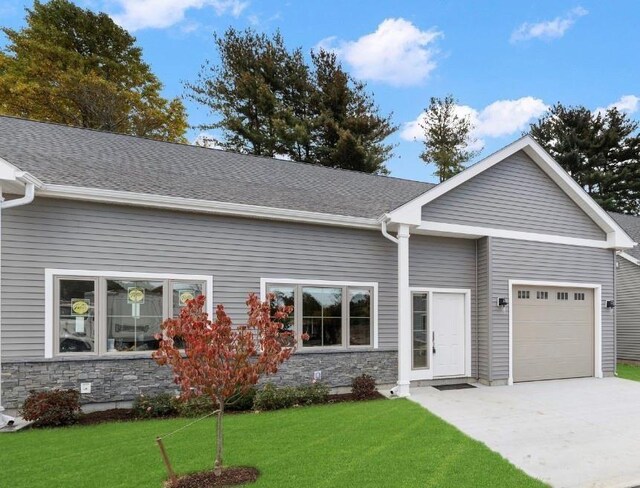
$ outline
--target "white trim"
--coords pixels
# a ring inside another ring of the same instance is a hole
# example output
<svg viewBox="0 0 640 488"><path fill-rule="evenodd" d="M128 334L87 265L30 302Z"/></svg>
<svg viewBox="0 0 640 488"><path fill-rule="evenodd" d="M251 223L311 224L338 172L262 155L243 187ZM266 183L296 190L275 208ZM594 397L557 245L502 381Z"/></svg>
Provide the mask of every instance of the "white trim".
<svg viewBox="0 0 640 488"><path fill-rule="evenodd" d="M592 289L594 292L594 377L603 379L602 362L602 284L593 284L570 282L552 281L520 280L508 280L509 291L508 289L509 327L508 331L509 341L509 363L508 384L513 386L513 286L537 286Z"/></svg>
<svg viewBox="0 0 640 488"><path fill-rule="evenodd" d="M272 207L177 197L112 190L47 184L37 192L38 196L107 203L122 205L129 205L226 215L300 222L371 229L380 229L379 218L366 218Z"/></svg>
<svg viewBox="0 0 640 488"><path fill-rule="evenodd" d="M48 359L53 358L55 353L53 340L54 336L55 299L54 294L54 285L55 277L66 276L108 278L129 278L157 280L161 280L202 281L206 283L206 287L205 294L206 298L205 307L209 317L213 317L213 277L210 275L201 275L166 273L124 272L120 271L55 269L45 268L45 346L44 357Z"/></svg>
<svg viewBox="0 0 640 488"><path fill-rule="evenodd" d="M409 287L410 301L414 293L428 293L428 322L431 333L432 331L432 312L433 310L432 297L434 293L440 293L463 294L465 298L465 365L465 371L463 375L458 377L471 377L472 354L471 341L472 336L471 331L471 289L465 288L448 288L426 287ZM410 381L437 379L442 378L455 378L455 376L450 376L434 377L432 368L433 362L433 357L431 339L431 334L428 338L428 349L429 353L428 368L416 369L410 369Z"/></svg>
<svg viewBox="0 0 640 488"><path fill-rule="evenodd" d="M640 266L640 260L634 257L627 253L620 251L619 253L618 251L618 255L623 258L638 266Z"/></svg>
<svg viewBox="0 0 640 488"><path fill-rule="evenodd" d="M628 235L564 170L532 137L527 135L521 138L419 196L386 214L392 222L396 222L419 226L421 222L421 210L423 206L455 188L517 152L522 150L606 233L610 246L620 249L634 247L635 243Z"/></svg>
<svg viewBox="0 0 640 488"><path fill-rule="evenodd" d="M553 243L585 247L590 247L608 249L614 247L609 241L577 238L555 235L526 232L503 229L436 222L426 221L422 221L420 225L412 231L415 233L426 233L428 234L478 238L484 236L528 241Z"/></svg>
<svg viewBox="0 0 640 488"><path fill-rule="evenodd" d="M266 284L287 284L307 286L329 286L372 288L374 306L373 307L373 319L372 329L373 339L373 349L378 349L379 345L379 330L378 317L379 313L378 298L378 290L379 286L378 282L337 281L329 280L297 279L299 278L270 278L260 277L260 297L261 301L266 301ZM368 347L366 346L350 346L346 345L341 349L356 350Z"/></svg>

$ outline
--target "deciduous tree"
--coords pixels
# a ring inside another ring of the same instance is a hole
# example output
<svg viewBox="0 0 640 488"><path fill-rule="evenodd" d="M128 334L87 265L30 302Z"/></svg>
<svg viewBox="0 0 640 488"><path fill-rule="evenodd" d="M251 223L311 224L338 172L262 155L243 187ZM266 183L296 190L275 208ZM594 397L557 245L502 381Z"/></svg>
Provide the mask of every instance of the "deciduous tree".
<svg viewBox="0 0 640 488"><path fill-rule="evenodd" d="M223 463L223 418L225 407L247 392L262 376L275 373L281 364L292 355L296 343L291 332L284 329L282 324L293 307L272 308L273 295L269 295L269 302L261 302L255 294L250 294L246 303L248 308L248 319L245 325L233 326L222 305L217 306L215 320L211 320L204 311L205 297L201 296L189 301L177 318L169 319L162 324L162 333L157 336L160 341L159 349L153 353L153 358L161 365L168 365L172 368L175 382L180 385L182 399L204 395L209 396L218 407L217 416L215 472L220 475Z"/></svg>
<svg viewBox="0 0 640 488"><path fill-rule="evenodd" d="M8 44L0 54L0 113L22 117L173 141L183 141L187 125L184 107L179 99L167 100L160 95L162 85L142 58L142 52L134 37L118 25L106 14L83 9L66 0L52 0L46 3L36 0L31 9L27 9L26 26L18 31L5 27L1 29L8 39Z"/></svg>

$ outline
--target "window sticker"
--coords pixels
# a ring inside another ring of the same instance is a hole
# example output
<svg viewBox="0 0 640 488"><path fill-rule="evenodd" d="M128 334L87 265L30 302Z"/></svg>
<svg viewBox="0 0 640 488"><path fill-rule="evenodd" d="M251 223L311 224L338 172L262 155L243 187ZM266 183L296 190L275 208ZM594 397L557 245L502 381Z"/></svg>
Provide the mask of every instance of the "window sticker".
<svg viewBox="0 0 640 488"><path fill-rule="evenodd" d="M145 296L145 290L140 287L128 287L128 293L127 295L129 304L144 304Z"/></svg>
<svg viewBox="0 0 640 488"><path fill-rule="evenodd" d="M72 315L75 316L75 332L79 334L85 334L85 317L88 313L90 309L90 305L88 300L79 298L74 298L76 299L71 299L71 307Z"/></svg>
<svg viewBox="0 0 640 488"><path fill-rule="evenodd" d="M185 289L187 290L178 290L179 302L179 303L181 307L186 305L189 300L193 300L195 297L193 290Z"/></svg>
<svg viewBox="0 0 640 488"><path fill-rule="evenodd" d="M131 304L131 316L134 318L140 318L140 305L145 303L145 291L142 287L127 287L127 300L128 304Z"/></svg>

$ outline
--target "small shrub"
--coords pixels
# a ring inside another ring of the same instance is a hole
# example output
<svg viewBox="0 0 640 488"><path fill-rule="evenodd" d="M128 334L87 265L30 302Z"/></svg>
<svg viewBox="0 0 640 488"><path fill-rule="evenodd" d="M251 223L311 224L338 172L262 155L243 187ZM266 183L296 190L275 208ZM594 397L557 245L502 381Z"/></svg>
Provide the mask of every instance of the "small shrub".
<svg viewBox="0 0 640 488"><path fill-rule="evenodd" d="M187 400L177 400L177 409L178 415L186 417L200 417L214 412L216 408L212 399L205 395L191 398Z"/></svg>
<svg viewBox="0 0 640 488"><path fill-rule="evenodd" d="M297 397L298 404L302 404L306 405L327 403L330 390L326 384L320 383L315 383L307 386L298 387L298 399Z"/></svg>
<svg viewBox="0 0 640 488"><path fill-rule="evenodd" d="M371 375L363 374L353 379L352 384L352 394L355 399L360 400L364 400L370 398L375 394L376 390L376 385L375 380Z"/></svg>
<svg viewBox="0 0 640 488"><path fill-rule="evenodd" d="M306 386L277 388L268 382L261 390L256 393L254 401L254 409L263 411L289 408L298 405L306 405L326 403L328 401L329 391L329 387L321 383L317 383Z"/></svg>
<svg viewBox="0 0 640 488"><path fill-rule="evenodd" d="M176 406L178 415L186 417L199 417L204 416L213 412L217 409L217 406L210 397L203 395L198 397L194 397L187 400L178 400ZM238 399L231 404L225 406L225 411L247 411L252 409L256 390L252 388L245 395L241 395Z"/></svg>
<svg viewBox="0 0 640 488"><path fill-rule="evenodd" d="M251 388L245 394L241 396L231 404L226 406L225 409L228 411L236 411L236 412L252 410L254 401L256 394L256 388Z"/></svg>
<svg viewBox="0 0 640 488"><path fill-rule="evenodd" d="M31 391L20 410L20 415L25 419L29 421L35 421L36 425L41 426L60 426L74 424L77 420L81 410L79 401L80 395L78 391L73 389L61 390L57 389L48 391Z"/></svg>
<svg viewBox="0 0 640 488"><path fill-rule="evenodd" d="M153 396L139 395L134 402L132 410L133 409L134 415L141 418L155 418L172 416L177 414L177 400L175 396L167 393L162 393Z"/></svg>

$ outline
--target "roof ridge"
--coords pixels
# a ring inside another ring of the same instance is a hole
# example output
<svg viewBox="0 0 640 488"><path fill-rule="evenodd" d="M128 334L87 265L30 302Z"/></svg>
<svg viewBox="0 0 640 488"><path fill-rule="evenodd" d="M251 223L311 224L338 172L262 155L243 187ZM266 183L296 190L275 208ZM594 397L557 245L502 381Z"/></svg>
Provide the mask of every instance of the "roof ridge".
<svg viewBox="0 0 640 488"><path fill-rule="evenodd" d="M273 157L239 152L227 149L213 148L194 144L171 141L161 140L148 137L91 128L75 126L58 122L39 120L3 114L0 114L0 118L5 118L34 123L49 125L78 130L84 130L101 134L107 134L126 137L158 143L171 144L188 148L215 151L233 154L283 163L288 163L302 165L329 170L347 172L370 177L374 177L390 179L401 181L417 183L433 187L437 184L418 180L398 177L394 176L369 173L355 170L336 167L331 167L313 163L287 159L281 159Z"/></svg>

